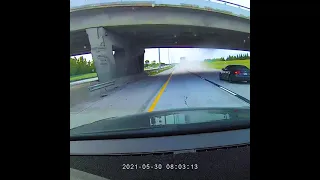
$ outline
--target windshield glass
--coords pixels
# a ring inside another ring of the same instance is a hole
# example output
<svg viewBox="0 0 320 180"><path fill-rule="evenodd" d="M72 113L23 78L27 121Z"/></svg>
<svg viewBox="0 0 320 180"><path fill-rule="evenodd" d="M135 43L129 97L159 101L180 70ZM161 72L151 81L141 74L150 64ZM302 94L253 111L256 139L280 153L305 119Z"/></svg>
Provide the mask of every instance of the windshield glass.
<svg viewBox="0 0 320 180"><path fill-rule="evenodd" d="M139 1L95 0L86 1L70 0L70 129L79 129L72 134L85 133L137 130L141 128L150 128L174 125L188 125L196 126L202 123L212 123L218 121L250 120L250 0L231 0L227 2L218 0L203 0L171 1L167 0L144 2Z"/></svg>

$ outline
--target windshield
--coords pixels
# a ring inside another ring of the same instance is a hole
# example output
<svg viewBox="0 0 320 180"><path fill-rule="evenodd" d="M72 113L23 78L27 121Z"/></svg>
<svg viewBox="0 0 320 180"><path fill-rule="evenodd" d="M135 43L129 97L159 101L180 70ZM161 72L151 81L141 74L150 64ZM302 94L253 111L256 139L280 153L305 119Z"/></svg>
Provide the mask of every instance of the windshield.
<svg viewBox="0 0 320 180"><path fill-rule="evenodd" d="M115 0L98 0L84 1L70 0L70 129L79 129L72 134L83 133L126 131L137 131L142 128L151 128L175 125L189 125L195 127L199 124L220 121L233 122L239 120L250 120L250 1L191 0L177 1L158 0L150 2L130 1L119 2Z"/></svg>

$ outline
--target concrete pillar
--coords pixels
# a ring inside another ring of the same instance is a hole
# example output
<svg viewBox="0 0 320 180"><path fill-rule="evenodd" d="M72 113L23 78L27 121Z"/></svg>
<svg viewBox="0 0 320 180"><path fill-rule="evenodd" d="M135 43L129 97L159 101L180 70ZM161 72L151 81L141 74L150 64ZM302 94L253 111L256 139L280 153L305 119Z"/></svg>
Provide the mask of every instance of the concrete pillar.
<svg viewBox="0 0 320 180"><path fill-rule="evenodd" d="M144 70L144 53L140 55L139 58L139 73L142 73Z"/></svg>
<svg viewBox="0 0 320 180"><path fill-rule="evenodd" d="M123 48L119 49L116 49L115 52L114 57L116 64L116 77L120 77L127 76L128 74L129 63L128 52Z"/></svg>
<svg viewBox="0 0 320 180"><path fill-rule="evenodd" d="M141 73L144 72L144 55L145 51L143 48L142 55L141 53L139 61L140 67L140 71Z"/></svg>
<svg viewBox="0 0 320 180"><path fill-rule="evenodd" d="M91 49L92 56L94 60L99 80L99 82L106 82L116 78L136 74L143 72L144 66L144 49L138 48L136 43L134 44L128 40L121 37L114 33L110 32L106 30L102 27L86 29L89 38ZM115 54L113 56L113 49L115 50Z"/></svg>
<svg viewBox="0 0 320 180"><path fill-rule="evenodd" d="M127 47L127 48L116 49L115 52L114 57L116 64L116 68L117 74L116 72L116 77L120 77L125 76L142 73L144 69L144 49L143 51L140 49Z"/></svg>
<svg viewBox="0 0 320 180"><path fill-rule="evenodd" d="M104 28L100 27L98 28L94 28L86 29L91 47L91 51L94 62L95 60L95 65L99 81L100 82L106 82L112 80L116 75L116 67L115 60L113 56L112 46L112 42L110 41L106 35L106 32Z"/></svg>
<svg viewBox="0 0 320 180"><path fill-rule="evenodd" d="M131 74L138 74L142 72L143 72L144 66L144 49L138 48L131 48L130 50L131 54L130 71Z"/></svg>

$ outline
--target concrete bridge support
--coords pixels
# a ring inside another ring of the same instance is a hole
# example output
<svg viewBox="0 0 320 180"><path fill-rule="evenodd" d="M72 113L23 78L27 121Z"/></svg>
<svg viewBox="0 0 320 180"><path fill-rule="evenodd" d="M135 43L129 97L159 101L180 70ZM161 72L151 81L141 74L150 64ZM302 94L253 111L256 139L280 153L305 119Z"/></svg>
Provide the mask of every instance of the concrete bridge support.
<svg viewBox="0 0 320 180"><path fill-rule="evenodd" d="M143 72L144 68L144 49L138 48L132 42L125 40L118 36L113 33L109 32L103 27L96 28L91 28L86 30L89 40L91 47L91 51L94 62L95 60L95 65L98 76L99 82L105 82L109 81L113 79L131 75L139 74Z"/></svg>

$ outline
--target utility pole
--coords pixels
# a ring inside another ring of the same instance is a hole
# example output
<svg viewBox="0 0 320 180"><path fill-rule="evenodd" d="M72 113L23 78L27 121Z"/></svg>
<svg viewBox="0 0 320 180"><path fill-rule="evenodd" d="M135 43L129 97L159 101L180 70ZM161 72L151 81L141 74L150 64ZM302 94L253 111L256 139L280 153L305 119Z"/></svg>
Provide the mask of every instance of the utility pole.
<svg viewBox="0 0 320 180"><path fill-rule="evenodd" d="M168 50L168 63L171 64L169 54L169 47Z"/></svg>
<svg viewBox="0 0 320 180"><path fill-rule="evenodd" d="M159 64L158 69L161 69L161 65L160 54L160 48L158 48L158 52L159 60Z"/></svg>
<svg viewBox="0 0 320 180"><path fill-rule="evenodd" d="M161 64L160 57L160 48L158 48L158 52L159 60L159 64Z"/></svg>

